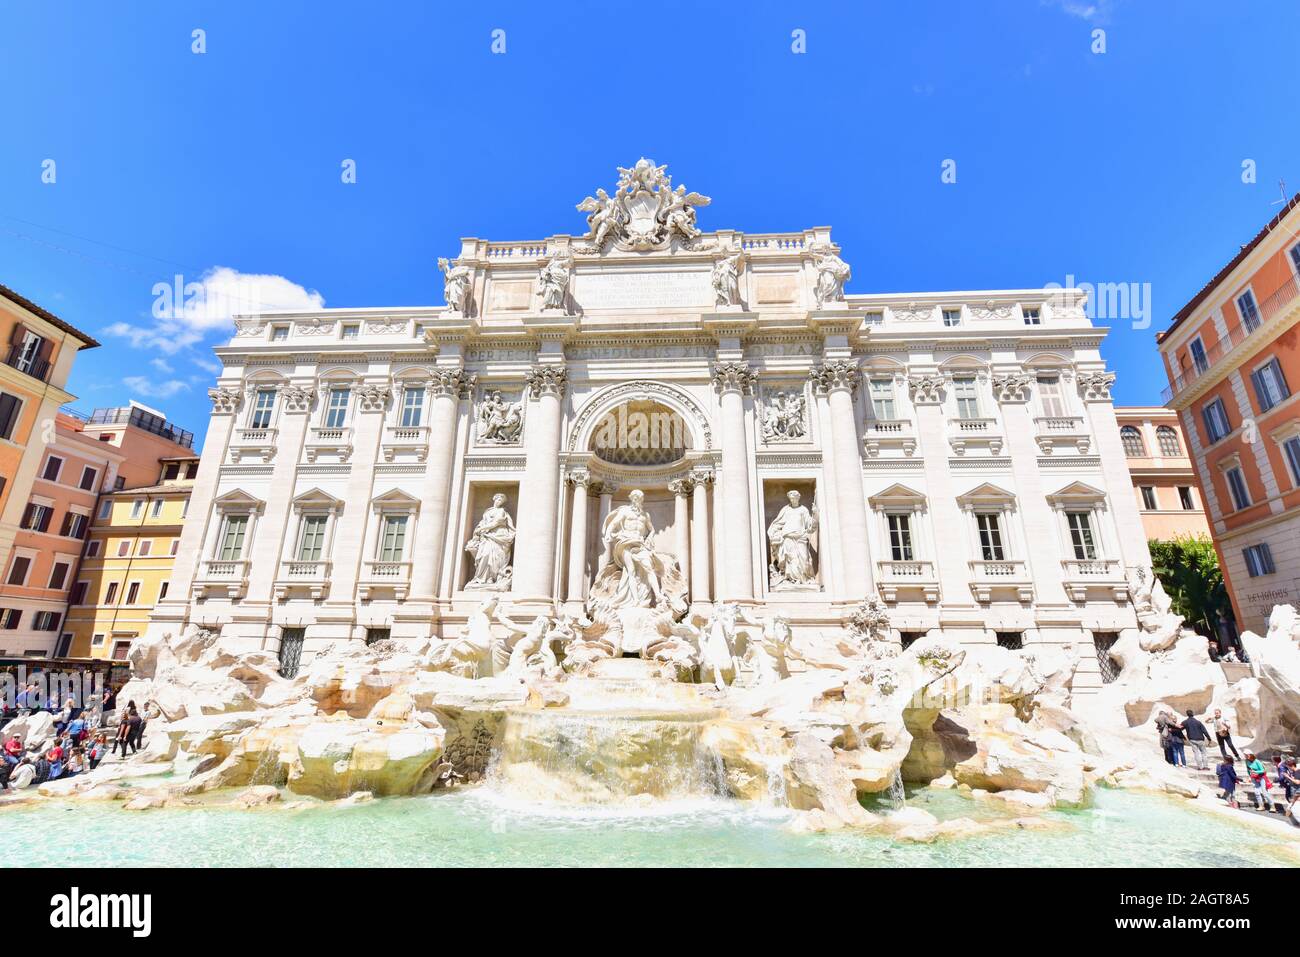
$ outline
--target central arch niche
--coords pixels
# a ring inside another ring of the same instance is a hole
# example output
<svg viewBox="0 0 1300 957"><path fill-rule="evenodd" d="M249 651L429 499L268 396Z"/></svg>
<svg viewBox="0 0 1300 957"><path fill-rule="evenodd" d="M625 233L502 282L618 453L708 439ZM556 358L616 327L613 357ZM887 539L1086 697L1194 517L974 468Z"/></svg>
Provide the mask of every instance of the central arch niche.
<svg viewBox="0 0 1300 957"><path fill-rule="evenodd" d="M612 465L650 467L667 465L682 460L694 447L692 428L678 411L663 403L649 398L631 398L613 407L597 418L591 429L587 449L600 460Z"/></svg>

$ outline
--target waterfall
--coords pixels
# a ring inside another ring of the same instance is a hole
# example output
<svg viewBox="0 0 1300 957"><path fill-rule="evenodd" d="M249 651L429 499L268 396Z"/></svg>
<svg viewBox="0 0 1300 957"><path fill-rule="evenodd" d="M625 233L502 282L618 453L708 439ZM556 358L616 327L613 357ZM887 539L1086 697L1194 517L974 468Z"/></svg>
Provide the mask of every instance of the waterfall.
<svg viewBox="0 0 1300 957"><path fill-rule="evenodd" d="M888 790L888 798L893 809L897 810L906 806L906 798L901 769L895 771L892 781Z"/></svg>

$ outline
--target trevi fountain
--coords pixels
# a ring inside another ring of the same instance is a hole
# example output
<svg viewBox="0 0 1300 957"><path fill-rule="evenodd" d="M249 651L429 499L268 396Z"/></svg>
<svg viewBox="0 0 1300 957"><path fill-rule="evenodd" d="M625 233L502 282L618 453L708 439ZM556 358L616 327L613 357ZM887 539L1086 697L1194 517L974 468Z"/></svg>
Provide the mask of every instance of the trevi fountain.
<svg viewBox="0 0 1300 957"><path fill-rule="evenodd" d="M1268 865L1300 861L1288 826L1229 811L1201 781L1163 762L1153 725L1161 711L1223 709L1242 747L1294 742L1300 722L1300 619L1289 605L1275 609L1267 636L1244 636L1253 665L1235 672L1209 660L1206 639L1185 628L1150 570L1097 344L1073 290L853 296L843 292L851 271L825 229L759 236L699 230L695 213L708 202L644 159L585 202L587 235L500 246L465 239L460 257L441 261L447 306L401 313L345 309L366 352L321 334L331 314L243 319L229 348L169 597L128 652L133 676L117 697L151 711L143 752L88 774L0 795L0 819L39 832L43 854L84 864L271 864ZM667 413L679 437L633 455L599 437L642 412ZM246 428L238 418L261 389L274 397L272 427ZM315 515L326 551L306 553L285 530ZM1078 395L1049 416L1035 414L1036 393L1068 384ZM32 745L51 735L48 715L11 723ZM58 826L67 807L78 809L77 828Z"/></svg>

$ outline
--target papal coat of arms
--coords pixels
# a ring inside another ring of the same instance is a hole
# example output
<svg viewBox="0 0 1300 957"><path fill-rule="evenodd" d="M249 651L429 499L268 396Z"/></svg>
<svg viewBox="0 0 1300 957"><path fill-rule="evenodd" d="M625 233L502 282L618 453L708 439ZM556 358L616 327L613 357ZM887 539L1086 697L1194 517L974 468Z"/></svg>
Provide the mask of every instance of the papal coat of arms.
<svg viewBox="0 0 1300 957"><path fill-rule="evenodd" d="M624 251L643 251L667 248L674 236L679 237L686 248L696 251L708 248L712 243L700 240L701 232L696 226L696 207L709 205L711 198L695 192L688 192L683 184L673 188L665 167L643 157L631 168L618 168L619 180L613 196L600 189L577 205L577 210L588 213L588 231L581 242L574 247L578 253L599 254L610 244Z"/></svg>

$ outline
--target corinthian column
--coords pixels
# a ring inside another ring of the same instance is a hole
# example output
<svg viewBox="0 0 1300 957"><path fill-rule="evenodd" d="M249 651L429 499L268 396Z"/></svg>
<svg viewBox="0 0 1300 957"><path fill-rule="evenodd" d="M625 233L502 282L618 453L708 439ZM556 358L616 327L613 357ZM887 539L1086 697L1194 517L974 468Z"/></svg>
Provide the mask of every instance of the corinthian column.
<svg viewBox="0 0 1300 957"><path fill-rule="evenodd" d="M412 594L420 599L435 600L438 596L439 573L449 522L450 481L454 465L460 396L474 379L459 368L437 370L430 381L429 440L428 466L421 494L421 533L415 541L413 551Z"/></svg>
<svg viewBox="0 0 1300 957"><path fill-rule="evenodd" d="M690 588L691 578L691 564L688 495L689 497L692 485L690 478L669 481L668 488L673 493L675 507L674 516L675 550L684 581Z"/></svg>
<svg viewBox="0 0 1300 957"><path fill-rule="evenodd" d="M838 529L842 546L843 563L842 576L846 598L856 601L865 598L871 589L872 578L868 550L866 506L853 398L858 382L858 366L850 359L831 359L811 373L815 389L827 396L831 423L832 455L837 499Z"/></svg>
<svg viewBox="0 0 1300 957"><path fill-rule="evenodd" d="M517 522L518 532L515 544L513 591L518 600L551 603L554 597L555 554L558 537L558 518L560 471L559 456L562 419L562 400L567 378L564 365L537 365L525 376L530 400L538 404L526 417L526 462L524 479L520 489Z"/></svg>
<svg viewBox="0 0 1300 957"><path fill-rule="evenodd" d="M707 602L711 600L710 585L710 533L708 511L709 486L713 479L712 471L697 471L693 476L693 508L690 537L692 553L691 560L691 599L693 603Z"/></svg>
<svg viewBox="0 0 1300 957"><path fill-rule="evenodd" d="M752 599L754 594L750 488L747 441L743 393L752 387L756 376L744 362L719 362L714 366L713 381L720 394L721 416L721 486L723 509L723 573L719 597L727 600Z"/></svg>
<svg viewBox="0 0 1300 957"><path fill-rule="evenodd" d="M591 482L591 476L585 471L580 471L570 475L569 480L573 487L567 590L567 601L583 603L586 573L588 500L587 490Z"/></svg>

